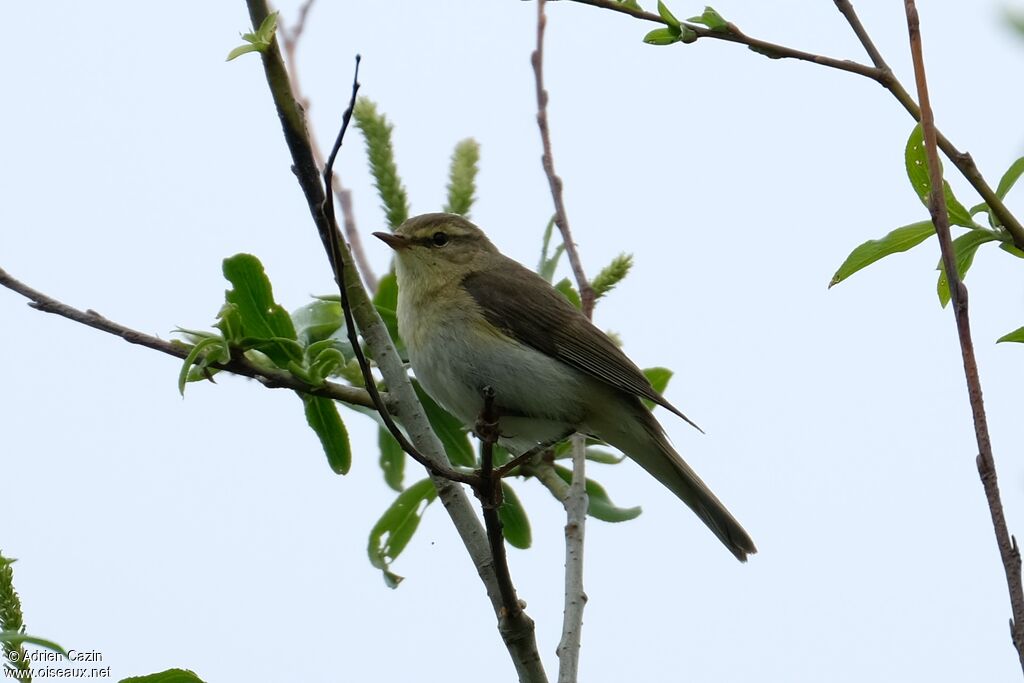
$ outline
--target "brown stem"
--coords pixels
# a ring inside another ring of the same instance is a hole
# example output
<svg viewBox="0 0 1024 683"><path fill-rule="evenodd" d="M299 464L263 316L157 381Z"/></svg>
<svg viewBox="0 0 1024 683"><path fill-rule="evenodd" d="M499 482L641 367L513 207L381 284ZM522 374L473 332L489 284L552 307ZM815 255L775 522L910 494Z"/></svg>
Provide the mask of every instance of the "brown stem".
<svg viewBox="0 0 1024 683"><path fill-rule="evenodd" d="M495 391L489 386L484 388L484 405L478 422L476 431L481 443L481 456L480 485L476 492L481 502L482 511L503 604L504 612L499 616L502 622L513 622L525 616L512 581L507 559L501 521L498 513L501 503L501 479L493 467L493 447L499 438L498 415L495 405Z"/></svg>
<svg viewBox="0 0 1024 683"><path fill-rule="evenodd" d="M959 275L950 233L949 220L944 197L941 171L937 149L937 138L929 96L925 71L918 13L914 0L904 0L916 83L921 109L921 119L930 183L929 208L939 241L944 269L947 277L959 339L978 448L977 465L987 499L999 550L1005 572L1013 617L1010 622L1011 638L1024 670L1024 590L1022 586L1020 553L1015 540L1009 534L1001 501L978 369L971 337L967 290Z"/></svg>
<svg viewBox="0 0 1024 683"><path fill-rule="evenodd" d="M346 316L351 331L358 325L364 339L373 353L392 394L403 412L402 419L416 440L430 450L431 473L448 466L443 448L433 433L384 326L356 274L352 253L342 242L336 221L328 219L328 210L333 217L333 202L325 202L325 188L333 185L328 167L321 179L314 157L303 112L295 98L277 40L260 53L268 85L282 125L282 131L292 159L294 172L307 201L308 207L331 263L342 294ZM484 540L485 533L468 502L463 489L446 478L434 475L432 479L441 499L477 569L496 613L501 613L503 606L491 556ZM510 629L498 628L522 683L545 683L547 679L540 659L532 620L521 620ZM253 26L259 26L269 14L266 0L246 0ZM335 148L340 148L342 136L340 132ZM352 101L345 121L351 116ZM332 164L335 151L327 166Z"/></svg>
<svg viewBox="0 0 1024 683"><path fill-rule="evenodd" d="M545 0L538 0L537 47L530 57L535 76L536 94L538 110L537 119L543 146L542 164L548 180L555 207L555 222L560 231L568 258L580 291L583 312L590 319L596 299L595 293L585 274L577 248L572 238L563 197L563 182L555 172L547 113L548 94L544 86L543 75L543 43L546 24L545 7Z"/></svg>
<svg viewBox="0 0 1024 683"><path fill-rule="evenodd" d="M121 338L125 341L152 349L185 360L192 348L185 344L178 344L149 335L112 321L92 310L82 311L55 299L19 281L0 268L0 285L25 296L37 310L54 314ZM226 363L210 363L211 367L254 379L269 388L285 388L307 394L335 399L349 404L373 408L374 404L368 392L362 389L330 382L317 386L307 384L291 373L256 363L243 356L238 356ZM383 401L392 409L390 397L383 397Z"/></svg>
<svg viewBox="0 0 1024 683"><path fill-rule="evenodd" d="M731 23L726 31L716 31L700 25L682 22L699 37L741 44L769 57L795 59L870 78L886 88L915 120L920 121L920 110L913 98L894 75L860 22L849 0L834 0L837 7L847 20L872 60L873 66L802 51L748 36ZM1018 248L1024 249L1024 226L998 196L981 174L969 153L958 150L940 131L936 131L938 146L987 204L993 214L1011 237ZM614 0L571 0L575 2L621 13L643 20L668 25L667 21L658 15L626 6Z"/></svg>
<svg viewBox="0 0 1024 683"><path fill-rule="evenodd" d="M378 280L365 253L361 237L356 225L352 202L352 194L343 184L340 178L335 175L330 186L341 207L345 235L364 281L367 287L372 291L377 291ZM291 30L282 25L280 29L283 52L292 87L293 95L307 113L311 105L309 99L303 95L299 81L296 54L298 43L302 36L308 15L314 0L306 0L300 8L296 23ZM314 130L307 122L307 129L316 165L320 168L324 167L324 158Z"/></svg>

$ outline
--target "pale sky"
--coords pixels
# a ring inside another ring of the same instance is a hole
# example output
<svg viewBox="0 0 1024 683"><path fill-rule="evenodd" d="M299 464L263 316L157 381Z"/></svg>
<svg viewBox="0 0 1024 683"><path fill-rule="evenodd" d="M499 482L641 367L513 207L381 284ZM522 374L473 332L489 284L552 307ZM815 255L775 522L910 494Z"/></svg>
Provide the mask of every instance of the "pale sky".
<svg viewBox="0 0 1024 683"><path fill-rule="evenodd" d="M550 4L546 72L556 162L585 267L593 274L622 250L635 254L635 272L597 307L596 323L621 335L633 360L676 370L666 396L707 430L704 437L670 415L659 415L678 449L748 528L761 552L741 566L679 501L633 464L589 468L618 504L645 508L633 523L589 523L581 681L1018 681L1021 672L1009 640L1007 590L974 460L976 451L952 315L937 304L935 241L877 264L829 291L829 277L855 245L927 216L905 177L902 152L913 122L885 90L864 78L794 61L772 61L736 45L708 41L658 48L640 42L652 25L569 1ZM434 505L395 570L407 581L390 591L365 556L369 529L393 498L377 466L376 426L344 409L355 455L349 476L332 475L295 395L230 376L177 393L178 361L27 307L20 296L0 290L0 354L6 359L0 444L5 486L0 550L12 557L29 631L72 648L101 652L115 679L181 666L209 681L308 681L515 680L482 586L442 507ZM297 184L257 56L223 61L249 23L243 1L212 3L7 3L7 102L0 112L0 267L52 296L152 334L210 325L223 299L222 259L243 250L259 256L289 311L334 287ZM471 216L506 254L534 266L551 202L541 167L530 56L535 40L535 5L523 2L321 2L314 7L299 56L313 124L322 140L332 137L349 92L353 54L363 53L362 90L394 121L397 160L416 214L441 208L451 147L469 135L482 144L479 198ZM1001 2L919 3L938 127L974 157L992 185L1024 148L1018 73L1024 64L1024 39L1004 27ZM982 248L968 279L975 339L1010 532L1024 533L1024 465L1019 419L1024 347L993 341L1024 323L1021 263L992 246ZM515 482L533 525L534 548L510 551L510 565L552 679L562 615L563 511L536 481ZM833 56L867 61L832 2L733 0L714 7L750 35ZM912 84L902 3L859 3L862 20L909 89ZM353 130L339 162L363 234L384 228L359 135ZM946 175L964 205L980 201L948 162ZM388 248L366 244L377 272L387 269ZM703 9L673 1L680 18ZM1008 203L1024 213L1024 187ZM299 2L281 5L288 22ZM410 462L406 483L421 478Z"/></svg>

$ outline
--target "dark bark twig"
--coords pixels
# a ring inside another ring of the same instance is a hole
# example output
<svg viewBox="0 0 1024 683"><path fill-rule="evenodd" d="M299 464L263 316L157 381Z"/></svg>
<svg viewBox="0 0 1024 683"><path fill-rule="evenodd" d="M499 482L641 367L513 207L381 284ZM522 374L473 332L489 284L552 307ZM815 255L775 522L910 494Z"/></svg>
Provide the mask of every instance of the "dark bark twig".
<svg viewBox="0 0 1024 683"><path fill-rule="evenodd" d="M918 13L914 0L904 0L916 83L921 109L921 118L930 184L929 208L939 241L944 269L947 277L958 334L978 448L977 465L987 500L1007 583L1013 616L1010 621L1011 638L1021 664L1024 670L1024 590L1022 586L1020 552L1015 539L1009 533L1001 500L983 400L979 373L972 340L968 310L968 292L959 275L950 232L949 219L944 196L942 176L937 149L937 136L928 93Z"/></svg>
<svg viewBox="0 0 1024 683"><path fill-rule="evenodd" d="M730 23L727 31L717 31L701 25L682 22L699 37L744 45L756 52L775 58L794 59L862 76L875 81L888 90L893 96L916 121L920 121L921 115L918 105L896 77L885 61L857 17L849 0L834 0L837 7L849 23L871 59L874 66L802 51L748 36ZM936 131L938 146L982 198L1018 248L1024 249L1024 225L1006 206L982 175L969 152L961 152L940 131ZM657 14L635 9L614 0L570 0L574 2L628 15L641 20L668 25L667 21Z"/></svg>
<svg viewBox="0 0 1024 683"><path fill-rule="evenodd" d="M378 280L364 250L360 234L356 225L351 191L345 188L340 178L334 175L330 186L342 209L342 223L349 247L354 256L363 279L369 289L375 292L378 287ZM311 105L309 100L302 92L299 79L296 55L298 43L303 34L310 10L315 0L306 0L300 8L295 25L290 30L282 25L280 29L283 52L290 78L294 97L300 104L307 113ZM307 127L316 165L322 169L325 165L321 149L312 125Z"/></svg>
<svg viewBox="0 0 1024 683"><path fill-rule="evenodd" d="M563 182L555 172L547 113L548 94L544 86L543 73L543 44L546 25L545 0L538 0L537 39L537 46L531 57L531 62L535 76L536 96L538 109L537 118L543 147L542 164L548 180L555 208L555 222L562 236L565 250L580 291L583 312L590 319L596 299L594 291L586 277L578 251L571 234L563 197Z"/></svg>
<svg viewBox="0 0 1024 683"><path fill-rule="evenodd" d="M387 331L360 280L351 251L342 243L336 221L332 226L325 213L325 187L314 157L303 112L295 98L277 40L260 53L267 81L293 162L293 170L306 198L309 210L330 259L339 264L339 288L345 291L352 317L379 367L399 410L412 442L430 457L432 463L450 467L444 450L430 426ZM431 475L432 481L482 580L495 613L500 615L503 605L485 532L461 486L445 477ZM542 683L547 681L536 644L535 632L532 627L514 631L502 628L499 621L499 632L522 683ZM246 0L253 25L259 27L269 14L266 0Z"/></svg>
<svg viewBox="0 0 1024 683"><path fill-rule="evenodd" d="M66 304L32 288L0 269L0 285L18 293L30 300L30 306L40 311L54 314L121 338L125 341L152 349L183 360L189 355L191 348L183 344L178 344L138 331L115 322L92 310L83 311ZM372 408L374 404L368 392L362 389L326 381L322 386L310 386L289 372L253 362L243 355L238 355L226 363L211 363L210 366L230 373L255 379L268 388L285 388L307 394L331 398L353 405ZM390 397L383 397L384 403L388 405L389 411L393 409Z"/></svg>
<svg viewBox="0 0 1024 683"><path fill-rule="evenodd" d="M481 456L480 485L476 492L480 501L503 603L503 613L499 615L503 629L510 623L527 617L518 598L513 584L506 554L501 522L498 513L501 503L501 478L493 467L493 447L499 438L498 415L495 405L495 392L491 386L483 389L484 406L475 430L481 444Z"/></svg>

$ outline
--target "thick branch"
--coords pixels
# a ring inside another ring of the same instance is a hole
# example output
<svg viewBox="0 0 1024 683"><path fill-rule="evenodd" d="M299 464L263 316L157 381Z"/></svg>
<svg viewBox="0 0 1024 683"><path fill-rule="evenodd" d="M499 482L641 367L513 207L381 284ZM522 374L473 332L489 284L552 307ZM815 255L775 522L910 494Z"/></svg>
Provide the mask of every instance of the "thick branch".
<svg viewBox="0 0 1024 683"><path fill-rule="evenodd" d="M583 589L583 561L585 534L585 523L588 504L588 498L585 487L585 436L577 434L572 441L573 478L563 501L567 516L565 531L566 546L563 627L561 640L556 651L559 657L559 683L577 683L583 612L588 597Z"/></svg>
<svg viewBox="0 0 1024 683"><path fill-rule="evenodd" d="M430 426L409 381L403 364L355 269L352 252L341 244L340 261L344 275L343 285L351 304L351 312L367 345L376 361L396 403L410 439L418 449L440 465L449 465L443 448ZM261 55L267 79L293 161L293 167L322 240L329 255L332 229L324 213L324 193L301 108L295 100L277 42L276 40ZM500 614L503 606L485 534L463 489L451 481L433 475L435 487L470 555L484 584L496 614ZM512 634L502 630L501 634L519 675L520 681L547 681L536 646L533 629ZM253 26L259 26L268 14L266 0L246 0Z"/></svg>
<svg viewBox="0 0 1024 683"><path fill-rule="evenodd" d="M54 314L121 338L130 343L140 345L184 360L192 349L188 345L175 343L137 331L110 320L92 310L82 311L50 297L32 288L9 275L6 271L0 268L0 285L19 293L29 299L31 306L41 311ZM255 363L242 355L226 363L210 363L211 367L254 379L270 388L286 388L303 393L335 399L349 404L372 408L374 405L369 395L364 389L328 382L320 386L310 386L289 372ZM391 407L391 397L384 397L385 402Z"/></svg>
<svg viewBox="0 0 1024 683"><path fill-rule="evenodd" d="M360 235L355 222L351 191L345 188L339 177L335 175L331 184L331 188L341 207L345 234L365 283L371 291L377 291L378 280L364 251ZM305 112L310 109L310 100L303 95L299 81L296 54L298 43L304 31L309 12L315 0L306 0L300 8L295 25L289 30L282 25L280 30L282 46L294 96ZM314 130L307 122L307 128L316 165L321 169L324 165L324 158Z"/></svg>
<svg viewBox="0 0 1024 683"><path fill-rule="evenodd" d="M919 100L921 104L921 119L930 183L929 209L938 235L944 269L947 277L959 339L978 448L977 464L988 503L1009 592L1013 617L1010 622L1012 641L1024 669L1024 590L1022 586L1020 553L1015 540L1009 534L1000 496L977 363L972 342L968 309L967 290L959 275L950 233L949 219L943 191L942 175L937 150L936 132L928 92L917 9L914 0L905 0L909 36Z"/></svg>

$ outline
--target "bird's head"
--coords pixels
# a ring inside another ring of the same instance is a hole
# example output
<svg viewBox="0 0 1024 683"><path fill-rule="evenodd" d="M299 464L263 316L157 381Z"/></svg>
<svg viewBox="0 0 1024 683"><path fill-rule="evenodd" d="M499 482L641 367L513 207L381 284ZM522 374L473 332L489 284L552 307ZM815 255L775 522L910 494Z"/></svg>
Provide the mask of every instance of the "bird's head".
<svg viewBox="0 0 1024 683"><path fill-rule="evenodd" d="M398 276L402 285L432 289L453 281L461 281L467 274L487 268L492 258L498 251L479 228L461 216L445 213L429 213L408 219L392 233L378 232L372 233L391 247L395 252Z"/></svg>

